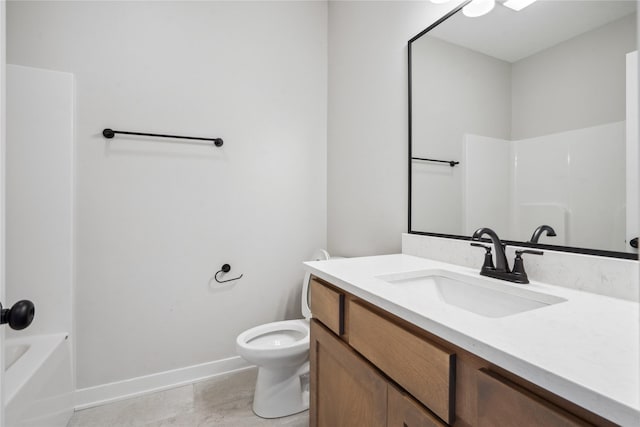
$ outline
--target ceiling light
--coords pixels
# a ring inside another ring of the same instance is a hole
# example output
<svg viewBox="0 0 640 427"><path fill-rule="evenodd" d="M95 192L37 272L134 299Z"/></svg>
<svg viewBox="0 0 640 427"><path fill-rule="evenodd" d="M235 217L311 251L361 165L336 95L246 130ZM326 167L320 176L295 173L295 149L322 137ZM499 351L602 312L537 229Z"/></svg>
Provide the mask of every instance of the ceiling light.
<svg viewBox="0 0 640 427"><path fill-rule="evenodd" d="M508 0L502 4L504 5L504 6L514 10L519 11L530 5L536 1L537 0Z"/></svg>
<svg viewBox="0 0 640 427"><path fill-rule="evenodd" d="M432 3L437 4L442 4L446 3L451 0L430 0Z"/></svg>
<svg viewBox="0 0 640 427"><path fill-rule="evenodd" d="M483 15L489 12L494 8L495 4L495 0L472 0L470 3L463 7L462 11L465 16L470 17L478 17Z"/></svg>

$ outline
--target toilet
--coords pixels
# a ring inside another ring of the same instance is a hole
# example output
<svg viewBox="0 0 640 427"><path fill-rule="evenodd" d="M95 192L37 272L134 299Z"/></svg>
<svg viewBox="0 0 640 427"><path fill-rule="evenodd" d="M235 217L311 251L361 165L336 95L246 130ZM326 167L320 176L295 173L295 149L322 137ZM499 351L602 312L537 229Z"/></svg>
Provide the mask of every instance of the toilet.
<svg viewBox="0 0 640 427"><path fill-rule="evenodd" d="M310 333L309 320L311 316L308 293L310 274L306 273L302 286L301 308L304 319L273 322L252 328L240 334L236 340L237 353L246 360L258 366L258 373L253 402L253 410L256 415L265 418L278 418L301 412L309 408L309 353ZM327 260L331 258L325 250L318 250L314 255L313 260Z"/></svg>

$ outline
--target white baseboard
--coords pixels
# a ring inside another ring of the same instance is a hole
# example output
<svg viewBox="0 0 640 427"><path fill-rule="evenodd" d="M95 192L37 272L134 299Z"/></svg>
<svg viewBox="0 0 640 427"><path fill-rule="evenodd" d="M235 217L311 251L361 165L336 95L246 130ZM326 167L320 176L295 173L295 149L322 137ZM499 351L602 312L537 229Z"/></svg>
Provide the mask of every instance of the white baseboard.
<svg viewBox="0 0 640 427"><path fill-rule="evenodd" d="M75 410L85 409L125 399L189 384L208 379L217 376L247 369L253 366L237 355L230 358L153 374L82 389L76 389L75 394Z"/></svg>

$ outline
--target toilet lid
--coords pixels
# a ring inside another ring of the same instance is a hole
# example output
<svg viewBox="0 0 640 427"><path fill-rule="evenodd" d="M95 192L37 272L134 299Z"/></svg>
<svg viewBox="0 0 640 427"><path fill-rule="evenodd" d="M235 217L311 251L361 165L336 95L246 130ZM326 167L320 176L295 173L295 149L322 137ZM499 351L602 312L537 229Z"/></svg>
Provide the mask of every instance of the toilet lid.
<svg viewBox="0 0 640 427"><path fill-rule="evenodd" d="M309 285L311 276L310 272L306 272L303 282L302 292L301 299L301 308L302 314L306 320L311 318L310 304ZM312 261L329 260L330 258L329 254L326 250L322 249L317 249L314 253L311 259Z"/></svg>

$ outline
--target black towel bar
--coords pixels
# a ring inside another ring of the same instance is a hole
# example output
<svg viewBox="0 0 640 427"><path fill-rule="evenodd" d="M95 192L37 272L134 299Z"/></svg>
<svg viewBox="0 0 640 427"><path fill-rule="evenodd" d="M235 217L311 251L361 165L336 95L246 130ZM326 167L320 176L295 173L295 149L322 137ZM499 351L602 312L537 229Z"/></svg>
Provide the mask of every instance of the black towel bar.
<svg viewBox="0 0 640 427"><path fill-rule="evenodd" d="M216 147L221 147L223 144L223 138L208 138L196 137L162 134L146 133L138 132L120 131L107 128L102 131L104 137L108 139L112 139L117 134L144 136L164 138L195 140L209 141L213 142Z"/></svg>
<svg viewBox="0 0 640 427"><path fill-rule="evenodd" d="M441 160L425 158L416 157L412 157L412 160L416 160L432 162L443 163L447 163L452 167L456 166L457 165L461 163L458 161Z"/></svg>

